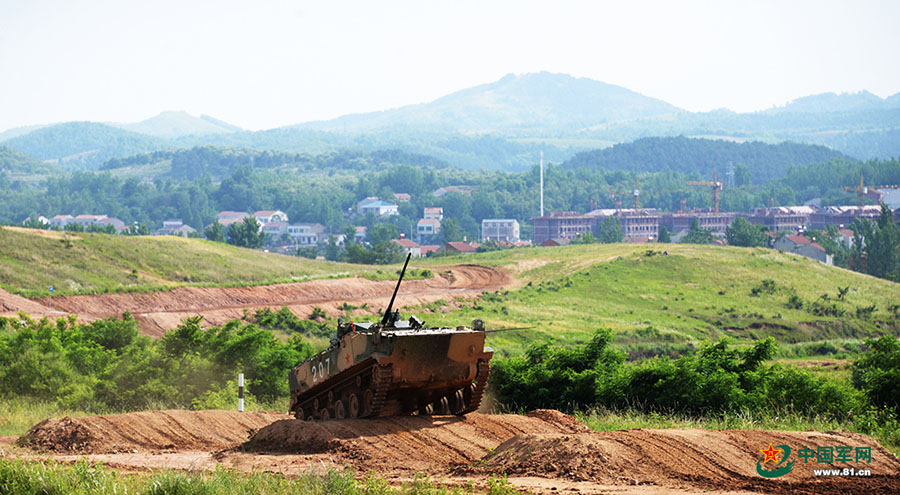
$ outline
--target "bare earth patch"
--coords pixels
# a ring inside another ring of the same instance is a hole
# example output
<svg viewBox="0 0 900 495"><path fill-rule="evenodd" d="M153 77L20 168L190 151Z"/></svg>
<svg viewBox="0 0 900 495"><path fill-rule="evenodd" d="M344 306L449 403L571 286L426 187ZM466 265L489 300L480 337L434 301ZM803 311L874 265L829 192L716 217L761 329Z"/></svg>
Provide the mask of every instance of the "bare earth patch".
<svg viewBox="0 0 900 495"><path fill-rule="evenodd" d="M507 474L512 485L538 493L621 493L644 494L667 493L896 493L900 483L900 460L867 436L843 431L817 432L676 429L662 430L641 429L594 433L572 417L556 411L543 410L524 415L419 416L314 422L298 421L280 413L240 413L229 411L163 411L47 420L34 427L15 447L9 438L0 438L0 456L73 462L83 457L127 472L161 469L212 470L219 466L246 472L266 471L292 476L314 468L352 466L363 477L371 470L394 483L409 480L419 471L450 484L472 483L483 488L491 474ZM803 463L795 454L803 446L847 446L871 448L871 462ZM756 474L756 463L770 443L792 446L793 471L778 479L766 479ZM813 476L813 469L842 469L849 466L871 470L872 477Z"/></svg>

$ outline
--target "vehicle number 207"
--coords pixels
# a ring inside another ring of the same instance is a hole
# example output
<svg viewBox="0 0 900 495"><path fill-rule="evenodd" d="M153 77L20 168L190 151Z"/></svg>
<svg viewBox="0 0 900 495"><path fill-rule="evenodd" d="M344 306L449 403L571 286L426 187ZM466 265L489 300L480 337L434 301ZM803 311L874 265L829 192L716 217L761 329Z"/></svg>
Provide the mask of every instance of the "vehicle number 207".
<svg viewBox="0 0 900 495"><path fill-rule="evenodd" d="M317 382L317 381L325 378L326 374L330 372L330 358L326 358L323 362L319 362L317 366L314 362L312 365L312 374L313 382Z"/></svg>

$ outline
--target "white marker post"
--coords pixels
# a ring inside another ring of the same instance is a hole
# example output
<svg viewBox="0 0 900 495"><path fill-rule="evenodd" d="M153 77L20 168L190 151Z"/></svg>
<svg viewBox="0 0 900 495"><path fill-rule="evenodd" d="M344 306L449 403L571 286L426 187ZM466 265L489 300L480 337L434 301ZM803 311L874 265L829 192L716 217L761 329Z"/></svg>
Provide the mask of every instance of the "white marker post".
<svg viewBox="0 0 900 495"><path fill-rule="evenodd" d="M244 412L244 374L240 373L238 377L239 398L238 399L238 412Z"/></svg>

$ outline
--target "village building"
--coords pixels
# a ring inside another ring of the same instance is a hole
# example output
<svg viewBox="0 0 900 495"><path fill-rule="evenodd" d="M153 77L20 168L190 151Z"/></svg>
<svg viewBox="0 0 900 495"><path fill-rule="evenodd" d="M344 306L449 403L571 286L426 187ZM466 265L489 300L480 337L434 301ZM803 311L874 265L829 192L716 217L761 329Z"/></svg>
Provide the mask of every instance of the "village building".
<svg viewBox="0 0 900 495"><path fill-rule="evenodd" d="M483 219L481 227L481 238L483 242L491 241L498 242L518 242L520 239L520 227L518 221L514 219Z"/></svg>
<svg viewBox="0 0 900 495"><path fill-rule="evenodd" d="M188 235L196 232L196 229L188 225L183 224L182 219L172 219L163 221L163 227L154 232L154 235L163 235L188 236Z"/></svg>
<svg viewBox="0 0 900 495"><path fill-rule="evenodd" d="M481 245L477 243L455 242L449 242L444 244L443 249L444 251L457 254L469 254L477 252L477 248Z"/></svg>
<svg viewBox="0 0 900 495"><path fill-rule="evenodd" d="M443 220L443 207L425 207L423 213L423 219L437 219L439 222Z"/></svg>
<svg viewBox="0 0 900 495"><path fill-rule="evenodd" d="M408 254L413 257L417 258L422 256L421 246L418 244L408 239L403 238L391 240L400 246L404 254Z"/></svg>
<svg viewBox="0 0 900 495"><path fill-rule="evenodd" d="M357 213L360 215L365 215L370 212L377 216L382 216L395 215L399 213L397 204L389 203L381 200L376 197L369 197L362 200L357 203Z"/></svg>
<svg viewBox="0 0 900 495"><path fill-rule="evenodd" d="M263 211L258 211L253 214L253 218L254 216L260 224L266 224L275 222L288 223L288 218L287 214L279 210L261 210Z"/></svg>
<svg viewBox="0 0 900 495"><path fill-rule="evenodd" d="M800 235L784 235L778 237L774 243L773 248L779 250L804 256L819 261L828 265L833 265L832 255L827 255L824 247L804 236Z"/></svg>
<svg viewBox="0 0 900 495"><path fill-rule="evenodd" d="M436 197L441 197L450 192L455 192L467 195L471 194L474 189L474 186L462 185L457 186L448 186L439 188L431 193Z"/></svg>
<svg viewBox="0 0 900 495"><path fill-rule="evenodd" d="M815 212L815 208L808 206L783 206L781 207L758 208L753 210L748 214L741 214L751 223L762 226L773 232L798 232L806 229L809 223L811 215Z"/></svg>
<svg viewBox="0 0 900 495"><path fill-rule="evenodd" d="M50 219L50 224L55 227L62 228L71 223L73 223L74 219L73 215L56 215Z"/></svg>
<svg viewBox="0 0 900 495"><path fill-rule="evenodd" d="M424 239L434 236L440 233L441 227L441 222L435 218L424 218L417 221L416 232L417 238L420 242Z"/></svg>
<svg viewBox="0 0 900 495"><path fill-rule="evenodd" d="M393 195L395 200L399 202L407 202L411 201L411 195L407 193L394 193Z"/></svg>
<svg viewBox="0 0 900 495"><path fill-rule="evenodd" d="M831 206L823 208L811 214L810 217L809 228L819 230L824 230L826 226L831 225L840 228L848 227L857 218L877 221L881 213L881 207L878 205L864 205L862 206Z"/></svg>
<svg viewBox="0 0 900 495"><path fill-rule="evenodd" d="M322 224L316 223L297 223L286 226L286 232L291 238L292 243L305 246L316 245L321 242L325 242L328 238L325 234L325 228Z"/></svg>
<svg viewBox="0 0 900 495"><path fill-rule="evenodd" d="M555 238L547 239L539 245L543 247L547 247L562 246L570 244L571 240L570 238L564 238L559 237Z"/></svg>
<svg viewBox="0 0 900 495"><path fill-rule="evenodd" d="M719 234L723 235L728 226L729 227L738 214L731 212L716 212L708 210L692 210L682 212L662 213L659 223L660 227L665 227L670 233L675 233L690 229L693 219L697 219L699 228L707 229Z"/></svg>

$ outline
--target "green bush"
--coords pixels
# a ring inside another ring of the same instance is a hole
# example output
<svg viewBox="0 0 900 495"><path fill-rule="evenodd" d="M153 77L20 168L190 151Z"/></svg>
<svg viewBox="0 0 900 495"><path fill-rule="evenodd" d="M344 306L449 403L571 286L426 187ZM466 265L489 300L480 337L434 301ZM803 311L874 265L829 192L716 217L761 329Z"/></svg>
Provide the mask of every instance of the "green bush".
<svg viewBox="0 0 900 495"><path fill-rule="evenodd" d="M864 342L872 351L865 354L854 363L852 378L854 386L863 391L871 403L876 406L884 406L892 408L900 408L900 340L896 337L887 335L877 339L868 339Z"/></svg>
<svg viewBox="0 0 900 495"><path fill-rule="evenodd" d="M811 373L782 366L765 364L774 354L776 347L772 337L741 350L732 347L726 338L714 343L705 342L696 353L682 355L676 358L656 357L635 363L625 363L622 354L608 348L610 331L604 330L596 333L590 342L572 349L555 348L545 344L534 346L522 357L495 360L492 384L500 402L515 409L554 408L572 410L594 407L635 408L647 411L669 411L698 415L753 410L787 409L816 412L834 417L860 410L866 405L863 396L855 390Z"/></svg>
<svg viewBox="0 0 900 495"><path fill-rule="evenodd" d="M188 408L197 400L199 405L209 405L238 373L245 373L248 393L261 402L269 402L288 396L287 371L312 354L312 348L297 334L289 342L281 343L267 330L235 320L219 327L202 328L201 317L189 318L158 341L140 335L136 321L126 314L122 319L111 318L84 324L72 319L60 319L56 321L23 319L5 322L0 331L0 397L20 396L55 402L62 407L88 408L92 410L133 410L160 406Z"/></svg>

